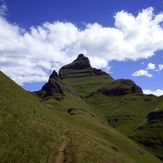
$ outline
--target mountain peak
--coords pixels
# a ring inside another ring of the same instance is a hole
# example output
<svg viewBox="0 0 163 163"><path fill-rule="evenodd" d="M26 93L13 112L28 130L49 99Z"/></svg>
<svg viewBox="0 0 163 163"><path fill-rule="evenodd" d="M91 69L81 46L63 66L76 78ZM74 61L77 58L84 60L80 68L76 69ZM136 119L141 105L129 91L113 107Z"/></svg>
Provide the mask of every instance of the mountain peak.
<svg viewBox="0 0 163 163"><path fill-rule="evenodd" d="M50 76L50 78L58 78L58 75L56 71L54 70Z"/></svg>
<svg viewBox="0 0 163 163"><path fill-rule="evenodd" d="M75 66L74 68L76 69L80 69L78 70L82 69L91 68L90 62L88 57L84 56L84 54L79 54L76 60L75 60L71 63L76 65Z"/></svg>
<svg viewBox="0 0 163 163"><path fill-rule="evenodd" d="M77 58L77 59L86 58L84 55L85 54L79 54Z"/></svg>
<svg viewBox="0 0 163 163"><path fill-rule="evenodd" d="M76 59L70 64L64 66L60 69L70 69L79 70L84 69L91 68L90 62L87 56L86 58L83 54L79 54L77 58L78 59Z"/></svg>
<svg viewBox="0 0 163 163"><path fill-rule="evenodd" d="M112 77L108 74L99 69L98 69L91 67L90 62L88 57L87 57L83 54L79 54L77 58L71 63L62 67L59 71L59 77L62 79L66 78L85 77L94 76L105 75L110 79L112 80Z"/></svg>

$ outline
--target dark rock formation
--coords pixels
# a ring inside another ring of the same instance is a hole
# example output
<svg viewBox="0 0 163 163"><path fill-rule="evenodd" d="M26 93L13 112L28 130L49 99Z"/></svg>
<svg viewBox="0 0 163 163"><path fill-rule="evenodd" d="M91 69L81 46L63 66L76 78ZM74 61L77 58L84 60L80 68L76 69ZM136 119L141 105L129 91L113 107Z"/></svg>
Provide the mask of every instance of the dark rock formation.
<svg viewBox="0 0 163 163"><path fill-rule="evenodd" d="M80 54L77 58L76 60L75 60L70 64L63 66L59 71L59 75L61 79L69 78L84 77L89 76L93 76L106 75L110 77L111 80L113 78L108 74L99 69L93 68L91 67L89 59L82 54Z"/></svg>
<svg viewBox="0 0 163 163"><path fill-rule="evenodd" d="M86 69L91 67L89 59L82 54L81 54L76 58L78 59L74 60L71 64L66 65L61 68L61 70L66 69L73 69L77 70Z"/></svg>
<svg viewBox="0 0 163 163"><path fill-rule="evenodd" d="M68 114L73 115L78 115L85 114L87 112L83 109L81 109L71 108L67 110Z"/></svg>
<svg viewBox="0 0 163 163"><path fill-rule="evenodd" d="M119 80L115 80L107 84L107 85L100 89L98 91L107 96L119 96L127 94L143 94L143 93L142 89L138 86L131 80L125 79L127 80L123 79L117 79Z"/></svg>
<svg viewBox="0 0 163 163"><path fill-rule="evenodd" d="M54 70L50 76L49 78L56 78L57 79L59 77L56 71Z"/></svg>
<svg viewBox="0 0 163 163"><path fill-rule="evenodd" d="M148 121L156 120L163 119L163 110L159 111L157 111L149 113L147 117Z"/></svg>
<svg viewBox="0 0 163 163"><path fill-rule="evenodd" d="M62 99L64 95L64 93L66 90L66 88L60 79L56 71L54 70L51 75L50 74L49 80L41 89L41 90L37 92L37 94L40 98L44 99L51 96L55 98L56 99Z"/></svg>

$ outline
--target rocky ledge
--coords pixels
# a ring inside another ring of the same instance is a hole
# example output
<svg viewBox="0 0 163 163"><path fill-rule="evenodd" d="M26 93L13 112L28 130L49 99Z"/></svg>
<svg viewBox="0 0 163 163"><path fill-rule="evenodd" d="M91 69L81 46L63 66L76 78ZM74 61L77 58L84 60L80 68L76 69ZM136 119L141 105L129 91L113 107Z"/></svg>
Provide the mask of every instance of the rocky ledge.
<svg viewBox="0 0 163 163"><path fill-rule="evenodd" d="M120 79L116 80L112 80L114 81L108 83L107 85L97 91L107 96L119 96L127 94L143 94L143 92L141 88L135 84L132 80L126 79Z"/></svg>
<svg viewBox="0 0 163 163"><path fill-rule="evenodd" d="M162 119L163 121L163 110L159 111L154 111L149 113L147 117L148 121L158 120Z"/></svg>

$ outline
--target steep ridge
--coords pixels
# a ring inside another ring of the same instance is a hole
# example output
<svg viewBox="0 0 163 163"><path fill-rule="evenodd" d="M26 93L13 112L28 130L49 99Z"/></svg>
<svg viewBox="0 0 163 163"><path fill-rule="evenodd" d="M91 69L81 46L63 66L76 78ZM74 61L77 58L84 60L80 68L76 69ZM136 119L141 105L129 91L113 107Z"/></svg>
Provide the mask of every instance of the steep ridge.
<svg viewBox="0 0 163 163"><path fill-rule="evenodd" d="M100 122L95 118L87 114L72 116L62 110L58 109L59 103L66 106L66 102L61 102L50 96L52 101L58 105L50 105L49 108L45 107L49 99L43 100L46 102L40 103L39 101L35 96L25 91L2 73L0 73L0 141L0 158L1 162L16 162L55 162L57 159L61 148L65 138L69 140L65 147L64 160L69 163L77 163L84 162L89 163L100 162L135 163L139 162L142 163L161 163L161 161L126 137L114 129ZM80 105L79 100L77 105ZM64 99L67 95L65 93ZM77 104L71 104L72 106Z"/></svg>

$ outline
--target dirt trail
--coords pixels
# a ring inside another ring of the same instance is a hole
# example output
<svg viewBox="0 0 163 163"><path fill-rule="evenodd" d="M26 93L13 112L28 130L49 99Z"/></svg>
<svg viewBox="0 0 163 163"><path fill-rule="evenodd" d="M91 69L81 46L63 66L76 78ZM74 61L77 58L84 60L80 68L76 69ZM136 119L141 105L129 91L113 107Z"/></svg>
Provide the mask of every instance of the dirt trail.
<svg viewBox="0 0 163 163"><path fill-rule="evenodd" d="M59 149L58 154L58 156L55 162L56 163L66 163L66 158L65 153L66 155L66 150L67 140L64 140L64 141Z"/></svg>

